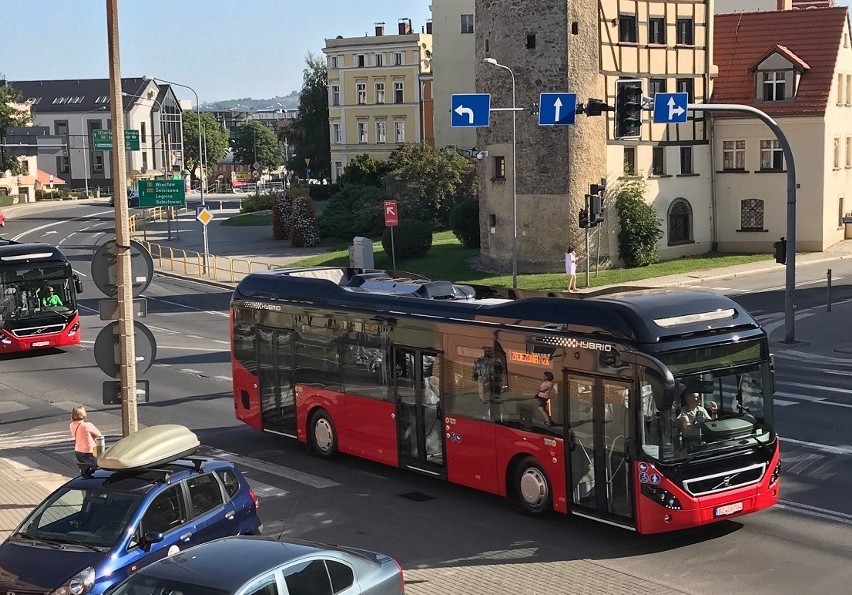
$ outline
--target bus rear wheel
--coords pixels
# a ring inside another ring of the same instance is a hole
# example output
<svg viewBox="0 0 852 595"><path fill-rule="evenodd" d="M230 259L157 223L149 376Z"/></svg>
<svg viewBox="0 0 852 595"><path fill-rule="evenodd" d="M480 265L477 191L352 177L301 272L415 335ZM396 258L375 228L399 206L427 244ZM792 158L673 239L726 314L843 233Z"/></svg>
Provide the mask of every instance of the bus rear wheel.
<svg viewBox="0 0 852 595"><path fill-rule="evenodd" d="M311 445L315 453L322 457L327 458L335 454L337 450L337 439L334 425L328 413L323 409L318 409L311 418L310 427L310 437Z"/></svg>
<svg viewBox="0 0 852 595"><path fill-rule="evenodd" d="M551 508L552 491L546 475L540 464L532 457L524 457L515 468L514 485L514 497L515 503L525 514L536 515L540 514Z"/></svg>

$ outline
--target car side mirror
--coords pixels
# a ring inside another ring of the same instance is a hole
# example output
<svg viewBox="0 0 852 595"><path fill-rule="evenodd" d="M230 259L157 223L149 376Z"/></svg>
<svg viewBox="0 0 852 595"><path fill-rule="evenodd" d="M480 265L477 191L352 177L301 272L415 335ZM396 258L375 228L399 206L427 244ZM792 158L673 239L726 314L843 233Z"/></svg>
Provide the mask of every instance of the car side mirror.
<svg viewBox="0 0 852 595"><path fill-rule="evenodd" d="M146 550L148 548L153 544L162 541L164 537L163 533L159 532L155 532L146 532L143 537L143 546Z"/></svg>

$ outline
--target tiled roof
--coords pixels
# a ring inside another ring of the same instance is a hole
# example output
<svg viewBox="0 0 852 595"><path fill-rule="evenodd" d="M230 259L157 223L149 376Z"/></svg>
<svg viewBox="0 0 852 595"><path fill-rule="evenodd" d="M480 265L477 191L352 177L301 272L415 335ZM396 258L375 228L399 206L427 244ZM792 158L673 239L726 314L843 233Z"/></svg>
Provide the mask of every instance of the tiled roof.
<svg viewBox="0 0 852 595"><path fill-rule="evenodd" d="M776 45L773 49L769 51L750 67L750 71L753 72L757 69L762 62L772 55L777 53L778 54L785 58L800 70L809 70L810 66L785 46L781 45Z"/></svg>
<svg viewBox="0 0 852 595"><path fill-rule="evenodd" d="M33 113L87 113L109 105L110 88L108 79L74 79L70 80L53 80L9 81L8 85L20 92L22 101L31 100ZM152 80L148 78L122 78L122 91L130 95L138 95ZM125 109L137 99L125 96ZM58 98L64 99L61 103L53 103Z"/></svg>
<svg viewBox="0 0 852 595"><path fill-rule="evenodd" d="M847 7L821 9L722 14L715 16L714 61L720 70L714 82L712 102L752 105L772 116L823 116L827 107L843 28L847 20ZM789 101L775 102L755 102L756 83L755 74L749 70L774 51L779 45L787 52L778 52L801 67L795 59L809 67L802 75L795 98Z"/></svg>

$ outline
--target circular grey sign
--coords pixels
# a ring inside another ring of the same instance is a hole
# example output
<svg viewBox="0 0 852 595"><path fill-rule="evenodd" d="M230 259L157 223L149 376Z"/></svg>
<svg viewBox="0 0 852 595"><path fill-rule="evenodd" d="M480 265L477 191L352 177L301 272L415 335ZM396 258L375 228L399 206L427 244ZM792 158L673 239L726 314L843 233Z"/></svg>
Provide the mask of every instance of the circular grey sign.
<svg viewBox="0 0 852 595"><path fill-rule="evenodd" d="M115 240L110 240L99 247L94 254L91 267L93 281L100 291L109 297L114 297L118 294L117 265L115 251ZM137 298L149 285L153 277L154 269L153 260L147 249L139 242L131 239L130 247L132 295Z"/></svg>
<svg viewBox="0 0 852 595"><path fill-rule="evenodd" d="M118 327L119 321L114 321L102 328L97 336L94 345L94 354L96 362L101 370L110 377L116 378L120 377L120 356ZM144 324L134 321L134 341L136 361L136 371L139 376L149 370L156 356L156 344L154 336Z"/></svg>

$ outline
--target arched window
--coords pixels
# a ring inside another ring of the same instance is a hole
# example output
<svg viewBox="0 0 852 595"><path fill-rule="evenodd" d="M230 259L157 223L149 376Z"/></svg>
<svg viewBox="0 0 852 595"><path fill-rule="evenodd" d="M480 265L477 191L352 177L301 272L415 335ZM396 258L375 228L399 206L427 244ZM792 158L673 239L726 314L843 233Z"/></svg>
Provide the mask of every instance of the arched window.
<svg viewBox="0 0 852 595"><path fill-rule="evenodd" d="M674 245L693 242L692 229L692 210L688 201L683 198L676 198L669 207L667 216L668 228L668 245Z"/></svg>
<svg viewBox="0 0 852 595"><path fill-rule="evenodd" d="M760 199L750 198L741 201L741 231L764 231L764 201Z"/></svg>

